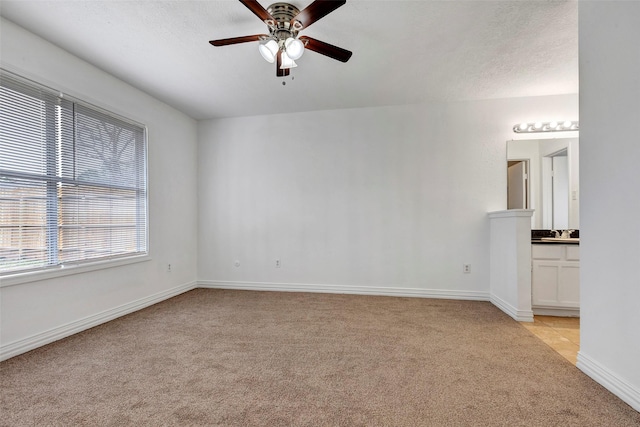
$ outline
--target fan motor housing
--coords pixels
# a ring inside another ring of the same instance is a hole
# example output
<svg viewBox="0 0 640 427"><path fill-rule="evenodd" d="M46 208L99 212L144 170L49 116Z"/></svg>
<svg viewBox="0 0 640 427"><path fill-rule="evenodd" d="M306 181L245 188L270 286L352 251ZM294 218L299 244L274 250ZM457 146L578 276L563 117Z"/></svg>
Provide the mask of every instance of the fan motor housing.
<svg viewBox="0 0 640 427"><path fill-rule="evenodd" d="M296 7L288 3L283 2L279 2L270 5L267 10L276 21L272 26L270 22L266 23L269 25L271 34L275 36L279 40L284 40L289 37L295 37L299 31L291 25L292 19L299 14L300 10Z"/></svg>
<svg viewBox="0 0 640 427"><path fill-rule="evenodd" d="M271 5L266 9L276 20L278 25L290 22L293 18L299 14L299 9L291 4L282 2L278 2Z"/></svg>

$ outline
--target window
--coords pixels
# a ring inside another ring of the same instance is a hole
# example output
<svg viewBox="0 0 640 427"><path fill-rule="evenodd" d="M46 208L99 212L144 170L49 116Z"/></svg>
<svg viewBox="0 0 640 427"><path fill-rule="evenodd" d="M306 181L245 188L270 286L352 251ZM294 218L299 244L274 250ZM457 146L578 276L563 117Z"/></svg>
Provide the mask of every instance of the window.
<svg viewBox="0 0 640 427"><path fill-rule="evenodd" d="M0 75L0 275L85 262L147 254L146 130L144 126L78 101L68 99L63 95L3 71Z"/></svg>

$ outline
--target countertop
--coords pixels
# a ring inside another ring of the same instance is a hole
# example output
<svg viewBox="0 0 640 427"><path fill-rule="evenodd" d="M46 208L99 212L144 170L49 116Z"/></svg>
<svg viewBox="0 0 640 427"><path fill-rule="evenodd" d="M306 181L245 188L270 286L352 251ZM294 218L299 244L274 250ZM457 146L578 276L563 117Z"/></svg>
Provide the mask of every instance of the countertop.
<svg viewBox="0 0 640 427"><path fill-rule="evenodd" d="M579 238L571 238L567 239L555 238L532 238L531 241L532 244L546 244L555 245L559 244L574 245L579 245Z"/></svg>

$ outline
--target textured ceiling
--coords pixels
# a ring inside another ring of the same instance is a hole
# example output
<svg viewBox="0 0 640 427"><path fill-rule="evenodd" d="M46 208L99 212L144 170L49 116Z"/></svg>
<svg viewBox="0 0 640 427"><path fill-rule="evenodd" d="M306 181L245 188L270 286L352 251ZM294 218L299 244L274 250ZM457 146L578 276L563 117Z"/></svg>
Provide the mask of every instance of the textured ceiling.
<svg viewBox="0 0 640 427"><path fill-rule="evenodd" d="M342 63L310 51L297 61L299 66L284 80L275 76L275 66L264 61L257 50L257 43L212 47L208 40L268 32L266 26L238 1L128 1L2 0L0 12L4 17L197 119L344 108L391 105L443 100L448 101L578 93L577 1L388 1L352 0L300 33L354 51L350 62ZM303 10L312 0L291 0L292 4ZM259 0L266 9L271 1Z"/></svg>

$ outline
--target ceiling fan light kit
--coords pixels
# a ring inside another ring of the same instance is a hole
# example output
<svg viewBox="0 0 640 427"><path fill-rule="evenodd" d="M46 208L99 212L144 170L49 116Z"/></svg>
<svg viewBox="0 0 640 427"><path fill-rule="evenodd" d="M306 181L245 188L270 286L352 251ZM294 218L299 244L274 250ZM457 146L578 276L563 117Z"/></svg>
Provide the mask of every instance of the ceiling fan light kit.
<svg viewBox="0 0 640 427"><path fill-rule="evenodd" d="M274 63L276 58L277 53L279 49L278 43L273 39L267 39L260 41L259 47L259 51L264 59L270 63Z"/></svg>
<svg viewBox="0 0 640 427"><path fill-rule="evenodd" d="M294 37L290 37L285 40L284 45L285 47L285 51L289 58L293 60L297 60L303 55L304 51L304 44L298 39L292 38Z"/></svg>
<svg viewBox="0 0 640 427"><path fill-rule="evenodd" d="M282 52L282 62L279 68L283 70L297 67L297 65L294 60L289 57L286 52Z"/></svg>
<svg viewBox="0 0 640 427"><path fill-rule="evenodd" d="M352 52L312 38L298 35L299 32L346 3L346 0L315 0L311 4L301 11L296 7L288 3L281 2L275 3L265 9L255 0L238 0L263 21L268 26L269 34L263 34L215 40L209 42L216 47L247 42L259 41L258 49L263 58L270 63L276 63L276 76L281 77L289 75L290 69L298 66L294 61L301 58L306 48L342 62L347 62L351 56Z"/></svg>

